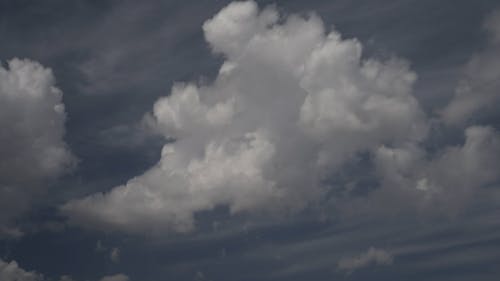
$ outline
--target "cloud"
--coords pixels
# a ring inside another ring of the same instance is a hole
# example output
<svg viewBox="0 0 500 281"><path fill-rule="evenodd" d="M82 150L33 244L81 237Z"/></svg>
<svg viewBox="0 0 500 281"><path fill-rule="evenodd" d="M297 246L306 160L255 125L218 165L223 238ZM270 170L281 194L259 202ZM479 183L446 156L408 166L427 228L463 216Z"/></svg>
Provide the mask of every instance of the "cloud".
<svg viewBox="0 0 500 281"><path fill-rule="evenodd" d="M130 281L130 279L127 275L121 274L117 274L115 275L105 276L98 280L101 281ZM61 276L59 280L62 281L77 281L70 276L66 275L65 275L63 276Z"/></svg>
<svg viewBox="0 0 500 281"><path fill-rule="evenodd" d="M19 265L14 261L8 262L10 263L4 261L0 258L0 280L5 281L42 281L44 276L35 272L29 272L19 267Z"/></svg>
<svg viewBox="0 0 500 281"><path fill-rule="evenodd" d="M101 243L101 240L98 240L96 243L95 251L98 252L102 252L106 250L105 246L104 248L102 241Z"/></svg>
<svg viewBox="0 0 500 281"><path fill-rule="evenodd" d="M32 198L43 190L44 185L47 181L52 180L64 173L74 164L74 159L63 139L64 135L65 109L62 100L62 93L55 85L55 79L50 69L44 67L36 62L25 59L13 59L8 62L7 68L0 67L0 128L0 154L2 158L0 164L0 203L1 207L0 222L0 228L8 229L7 223L27 209ZM12 229L8 232L16 231Z"/></svg>
<svg viewBox="0 0 500 281"><path fill-rule="evenodd" d="M147 2L125 1L109 6L105 13L96 16L90 21L85 21L75 31L70 25L59 54L77 49L86 54L75 61L76 70L79 75L78 90L89 95L120 94L121 98L126 98L127 94L135 93L139 89L146 88L148 93L155 93L165 87L165 75L175 76L190 72L192 66L188 64L183 64L180 58L184 56L188 57L193 55L192 50L184 47L187 41L192 39L189 35L199 31L199 26L213 7L216 3L204 3L185 1L183 5L175 5L161 1L154 0ZM184 50L177 53L179 57L173 57L168 55L180 47ZM82 11L81 13L95 14L99 10L95 6L96 10ZM175 73L171 73L170 69L176 69Z"/></svg>
<svg viewBox="0 0 500 281"><path fill-rule="evenodd" d="M117 274L115 275L105 276L98 280L101 281L130 281L130 279L127 275L121 274ZM61 276L60 281L77 281L74 279L70 276L64 275L66 276Z"/></svg>
<svg viewBox="0 0 500 281"><path fill-rule="evenodd" d="M210 84L177 83L169 96L159 99L155 104L151 115L157 129L168 141L163 148L160 162L145 173L106 193L95 194L82 199L68 202L61 208L74 222L89 227L144 233L153 233L169 231L184 232L192 230L195 225L194 217L197 212L210 210L219 205L227 205L232 213L287 213L301 210L324 195L328 176L359 153L370 151L386 143L399 144L421 140L427 133L426 119L416 100L411 94L416 75L402 59L393 58L383 61L362 57L362 45L355 39L343 39L337 31L326 31L322 22L316 15L281 17L274 8L259 9L254 1L231 3L203 25L205 37L211 48L225 59L217 78Z"/></svg>
<svg viewBox="0 0 500 281"><path fill-rule="evenodd" d="M113 248L110 253L110 258L112 262L117 263L119 262L120 258L120 249L118 248Z"/></svg>
<svg viewBox="0 0 500 281"><path fill-rule="evenodd" d="M454 97L442 112L442 116L445 122L452 124L460 124L465 123L470 119L487 112L496 112L500 98L500 68L497 66L500 65L500 10L497 10L488 17L484 23L484 29L489 33L489 42L485 49L471 58L464 68L464 76L457 86Z"/></svg>
<svg viewBox="0 0 500 281"><path fill-rule="evenodd" d="M46 278L41 274L34 271L27 271L20 267L16 261L6 262L0 259L0 280L3 281L47 281L53 279ZM98 280L102 281L128 281L130 280L128 276L123 274L117 274L115 275L105 276ZM60 281L76 281L70 275L64 275L59 278Z"/></svg>
<svg viewBox="0 0 500 281"><path fill-rule="evenodd" d="M500 165L500 159L496 156L500 155L500 133L491 127L481 126L471 126L464 131L465 141L462 145L447 146L434 153L427 152L421 148L413 145L396 148L381 146L375 153L375 167L377 175L382 184L382 188L376 191L369 199L381 203L372 205L379 206L398 205L398 203L387 204L379 202L390 200L394 202L394 198L398 198L400 211L409 207L425 212L454 215L468 205L474 203L477 199L486 194L488 190L483 187L500 183L500 173L497 169Z"/></svg>
<svg viewBox="0 0 500 281"><path fill-rule="evenodd" d="M130 280L129 277L123 274L115 274L117 275L107 276L106 276L100 279L100 281L128 281Z"/></svg>
<svg viewBox="0 0 500 281"><path fill-rule="evenodd" d="M367 252L363 253L356 257L348 258L342 258L338 263L337 267L339 270L343 270L351 272L370 266L375 265L391 265L394 259L393 255L388 252L384 250L378 249L370 247Z"/></svg>

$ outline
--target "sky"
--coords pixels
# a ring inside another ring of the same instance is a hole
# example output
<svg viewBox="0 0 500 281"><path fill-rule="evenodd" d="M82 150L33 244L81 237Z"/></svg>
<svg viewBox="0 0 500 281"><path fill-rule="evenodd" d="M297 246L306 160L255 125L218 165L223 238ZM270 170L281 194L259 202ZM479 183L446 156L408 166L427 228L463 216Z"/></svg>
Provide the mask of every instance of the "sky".
<svg viewBox="0 0 500 281"><path fill-rule="evenodd" d="M0 281L107 281L364 280L495 281L500 275L500 10L499 1L363 0L259 1L89 0L0 0Z"/></svg>

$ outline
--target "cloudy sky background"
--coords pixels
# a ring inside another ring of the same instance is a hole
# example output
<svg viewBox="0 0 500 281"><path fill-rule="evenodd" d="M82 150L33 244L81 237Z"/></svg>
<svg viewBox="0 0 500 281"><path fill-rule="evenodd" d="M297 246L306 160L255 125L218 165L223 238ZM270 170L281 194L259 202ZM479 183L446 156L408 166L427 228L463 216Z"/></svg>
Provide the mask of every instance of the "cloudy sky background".
<svg viewBox="0 0 500 281"><path fill-rule="evenodd" d="M500 6L494 1L269 1L245 2L215 1L5 1L0 1L0 211L0 280L110 281L195 280L496 280L500 274L500 115Z"/></svg>

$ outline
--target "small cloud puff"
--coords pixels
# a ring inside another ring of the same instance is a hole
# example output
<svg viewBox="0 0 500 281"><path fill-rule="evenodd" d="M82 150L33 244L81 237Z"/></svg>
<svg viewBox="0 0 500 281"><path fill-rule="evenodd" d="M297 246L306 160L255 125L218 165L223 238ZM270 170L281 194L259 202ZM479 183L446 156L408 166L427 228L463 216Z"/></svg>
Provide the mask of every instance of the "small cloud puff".
<svg viewBox="0 0 500 281"><path fill-rule="evenodd" d="M376 266L392 265L394 258L392 254L384 250L378 249L370 247L367 252L363 253L356 257L344 258L339 261L337 267L340 270L346 271L350 273L365 267L377 265Z"/></svg>

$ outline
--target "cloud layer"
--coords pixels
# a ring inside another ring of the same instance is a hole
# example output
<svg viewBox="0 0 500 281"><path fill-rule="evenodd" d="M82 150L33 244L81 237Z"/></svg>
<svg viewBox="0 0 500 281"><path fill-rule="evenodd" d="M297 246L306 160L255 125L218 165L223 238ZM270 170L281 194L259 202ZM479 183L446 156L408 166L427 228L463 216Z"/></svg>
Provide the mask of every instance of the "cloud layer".
<svg viewBox="0 0 500 281"><path fill-rule="evenodd" d="M42 66L36 62L28 60L13 59L8 62L7 68L0 67L0 141L0 154L2 158L0 165L0 203L2 210L0 217L0 233L5 232L13 233L13 230L8 231L6 224L10 220L25 210L29 204L31 198L43 190L44 183L61 175L73 164L74 160L63 139L64 133L65 110L62 100L62 92L55 85L55 80L51 70Z"/></svg>

